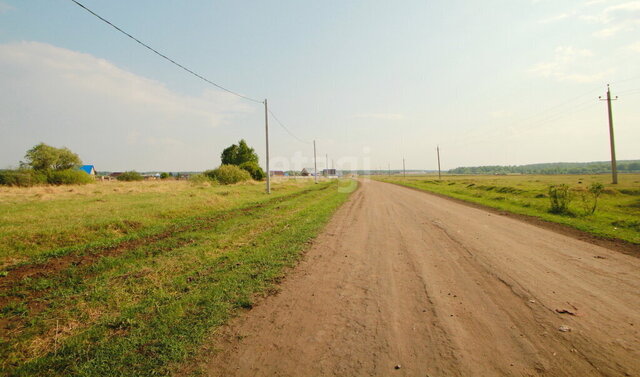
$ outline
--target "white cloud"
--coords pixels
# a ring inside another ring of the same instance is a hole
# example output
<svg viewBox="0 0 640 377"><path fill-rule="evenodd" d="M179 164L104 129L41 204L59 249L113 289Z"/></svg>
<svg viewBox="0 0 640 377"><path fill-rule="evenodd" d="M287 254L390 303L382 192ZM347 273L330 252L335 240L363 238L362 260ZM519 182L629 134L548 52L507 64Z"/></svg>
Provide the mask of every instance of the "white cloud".
<svg viewBox="0 0 640 377"><path fill-rule="evenodd" d="M607 26L593 34L601 38L607 38L615 35L623 31L630 32L635 30L638 25L640 25L640 1L632 1L606 7L600 14L593 16L594 21L605 25Z"/></svg>
<svg viewBox="0 0 640 377"><path fill-rule="evenodd" d="M105 60L86 54L38 42L20 42L0 45L0 85L3 89L0 97L0 163L6 164L21 158L25 149L40 141L69 146L86 160L100 165L98 169L153 168L182 169L205 167L215 163L214 159L206 166L193 166L191 161L217 154L213 142L224 126L256 110L228 93L206 89L198 96L183 95L172 91L159 82L130 73Z"/></svg>
<svg viewBox="0 0 640 377"><path fill-rule="evenodd" d="M572 11L558 14L541 20L538 22L543 23L550 23L559 21L567 19L576 16L577 12L577 11L573 10Z"/></svg>
<svg viewBox="0 0 640 377"><path fill-rule="evenodd" d="M1 14L5 13L14 9L15 8L10 5L0 1L0 14Z"/></svg>
<svg viewBox="0 0 640 377"><path fill-rule="evenodd" d="M512 115L513 114L509 111L505 110L497 110L489 112L489 115L491 118L498 119L506 118Z"/></svg>
<svg viewBox="0 0 640 377"><path fill-rule="evenodd" d="M636 52L640 52L640 42L635 42L637 43L633 43L630 45L626 46L626 49L632 51Z"/></svg>
<svg viewBox="0 0 640 377"><path fill-rule="evenodd" d="M390 120L402 120L405 118L404 115L396 113L363 113L361 114L357 114L353 117L355 118L364 119L369 119Z"/></svg>
<svg viewBox="0 0 640 377"><path fill-rule="evenodd" d="M570 19L579 19L590 23L602 25L601 29L593 33L594 36L601 38L608 38L616 35L622 32L633 32L640 24L640 1L636 0L609 5L615 1L609 0L594 0L583 4L583 5L565 12L540 20L541 23L547 23L560 21Z"/></svg>
<svg viewBox="0 0 640 377"><path fill-rule="evenodd" d="M540 63L532 67L529 72L542 77L554 78L560 81L585 82L591 82L599 80L603 77L605 73L580 73L577 71L587 65L589 58L593 57L593 53L587 49L580 49L569 46L560 46L555 49L555 55L552 61Z"/></svg>

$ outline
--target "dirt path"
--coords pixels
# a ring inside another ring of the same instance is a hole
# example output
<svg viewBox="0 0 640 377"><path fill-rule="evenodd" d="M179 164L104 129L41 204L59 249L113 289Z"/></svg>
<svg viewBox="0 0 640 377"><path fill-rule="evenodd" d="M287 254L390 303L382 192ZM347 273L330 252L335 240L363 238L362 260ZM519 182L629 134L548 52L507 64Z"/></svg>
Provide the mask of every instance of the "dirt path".
<svg viewBox="0 0 640 377"><path fill-rule="evenodd" d="M302 262L281 286L281 291L222 329L215 341L216 352L205 362L204 371L211 376L640 376L640 259L580 241L507 217L497 215L428 194L381 182L365 182L333 219ZM558 331L563 324L571 331Z"/></svg>

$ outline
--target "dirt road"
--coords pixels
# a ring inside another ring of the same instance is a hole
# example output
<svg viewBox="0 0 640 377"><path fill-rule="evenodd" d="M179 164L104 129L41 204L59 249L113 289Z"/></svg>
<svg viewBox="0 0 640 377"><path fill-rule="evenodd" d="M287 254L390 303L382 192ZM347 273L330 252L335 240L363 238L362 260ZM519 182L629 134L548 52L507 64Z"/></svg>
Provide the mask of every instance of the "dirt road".
<svg viewBox="0 0 640 377"><path fill-rule="evenodd" d="M378 182L364 182L348 203L342 207L298 267L283 284L280 292L233 321L216 336L215 351L203 369L212 376L640 376L640 259L625 255L513 219L405 188Z"/></svg>

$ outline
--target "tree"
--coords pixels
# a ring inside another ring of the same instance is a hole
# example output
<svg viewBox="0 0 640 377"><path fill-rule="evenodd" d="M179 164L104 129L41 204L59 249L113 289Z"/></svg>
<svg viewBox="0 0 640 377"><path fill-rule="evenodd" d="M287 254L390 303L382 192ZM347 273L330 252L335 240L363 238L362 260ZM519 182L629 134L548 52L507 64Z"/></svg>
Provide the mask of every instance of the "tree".
<svg viewBox="0 0 640 377"><path fill-rule="evenodd" d="M240 165L246 162L253 162L258 163L258 156L255 152L254 149L249 147L244 139L239 141L238 145L234 144L224 149L221 155L221 161L222 165Z"/></svg>
<svg viewBox="0 0 640 377"><path fill-rule="evenodd" d="M63 170L70 169L82 164L82 162L78 155L74 153L68 148L64 147L65 148L58 149L58 158L54 166L54 170Z"/></svg>
<svg viewBox="0 0 640 377"><path fill-rule="evenodd" d="M249 162L245 162L239 165L240 168L247 171L251 176L254 180L260 181L264 179L266 175L262 168L255 162L251 161Z"/></svg>
<svg viewBox="0 0 640 377"><path fill-rule="evenodd" d="M74 153L66 147L62 148L56 148L43 143L41 143L28 150L25 155L26 165L37 171L44 171L57 170L55 171L70 169L82 163L78 155Z"/></svg>

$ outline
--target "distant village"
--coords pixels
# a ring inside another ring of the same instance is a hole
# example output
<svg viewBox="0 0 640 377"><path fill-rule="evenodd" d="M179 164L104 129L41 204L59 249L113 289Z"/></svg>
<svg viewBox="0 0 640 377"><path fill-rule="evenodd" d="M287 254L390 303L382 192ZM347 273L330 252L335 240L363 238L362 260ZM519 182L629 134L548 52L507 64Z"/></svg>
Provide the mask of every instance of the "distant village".
<svg viewBox="0 0 640 377"><path fill-rule="evenodd" d="M201 173L199 172L160 172L155 171L140 173L144 180L157 180L170 178L176 180L188 180L192 175ZM85 172L99 180L108 181L113 180L117 180L119 176L125 174L125 172L97 171L94 165L83 165L77 168ZM275 177L314 177L313 169L304 168L300 171L288 171L274 170L270 171L270 176ZM318 173L318 176L327 177L339 177L343 175L343 172L340 172L335 169L324 169Z"/></svg>

